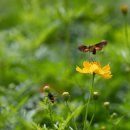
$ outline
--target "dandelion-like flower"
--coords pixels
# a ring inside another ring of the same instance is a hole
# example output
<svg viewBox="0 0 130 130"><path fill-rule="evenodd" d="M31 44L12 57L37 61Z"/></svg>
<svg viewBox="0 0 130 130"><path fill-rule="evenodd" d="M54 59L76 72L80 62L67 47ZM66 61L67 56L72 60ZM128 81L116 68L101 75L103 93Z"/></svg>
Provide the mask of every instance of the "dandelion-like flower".
<svg viewBox="0 0 130 130"><path fill-rule="evenodd" d="M99 62L92 62L84 61L83 63L83 67L81 70L81 68L77 66L76 68L76 72L77 71L81 73L88 74L98 74L102 76L102 77L106 79L110 79L112 77L109 64L105 66L102 68Z"/></svg>
<svg viewBox="0 0 130 130"><path fill-rule="evenodd" d="M63 92L62 95L64 98L66 102L70 97L70 96L69 92Z"/></svg>

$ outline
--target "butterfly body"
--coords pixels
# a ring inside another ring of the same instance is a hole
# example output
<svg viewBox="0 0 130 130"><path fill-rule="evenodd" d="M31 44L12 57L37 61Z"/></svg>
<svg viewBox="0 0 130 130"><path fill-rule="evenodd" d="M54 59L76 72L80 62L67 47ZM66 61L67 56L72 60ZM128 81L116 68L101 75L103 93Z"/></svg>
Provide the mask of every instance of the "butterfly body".
<svg viewBox="0 0 130 130"><path fill-rule="evenodd" d="M92 52L92 54L96 54L96 51L101 50L102 50L103 47L107 45L107 41L104 40L94 45L87 46L83 45L79 46L78 49L83 52Z"/></svg>

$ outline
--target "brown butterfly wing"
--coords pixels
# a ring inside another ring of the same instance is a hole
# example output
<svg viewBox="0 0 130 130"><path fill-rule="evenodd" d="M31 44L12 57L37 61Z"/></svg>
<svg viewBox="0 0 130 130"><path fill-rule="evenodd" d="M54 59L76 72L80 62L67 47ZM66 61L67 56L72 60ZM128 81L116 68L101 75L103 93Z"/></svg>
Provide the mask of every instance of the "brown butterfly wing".
<svg viewBox="0 0 130 130"><path fill-rule="evenodd" d="M103 47L107 45L107 41L105 40L102 41L94 45L88 46L82 45L78 47L79 50L83 52L88 52L89 51L93 53L93 54L97 54L96 53L97 50L101 50Z"/></svg>
<svg viewBox="0 0 130 130"><path fill-rule="evenodd" d="M89 47L84 45L82 45L78 47L79 50L83 52L88 52L89 51Z"/></svg>
<svg viewBox="0 0 130 130"><path fill-rule="evenodd" d="M101 41L101 42L94 45L94 47L96 50L100 50L105 46L107 45L107 41L105 40Z"/></svg>

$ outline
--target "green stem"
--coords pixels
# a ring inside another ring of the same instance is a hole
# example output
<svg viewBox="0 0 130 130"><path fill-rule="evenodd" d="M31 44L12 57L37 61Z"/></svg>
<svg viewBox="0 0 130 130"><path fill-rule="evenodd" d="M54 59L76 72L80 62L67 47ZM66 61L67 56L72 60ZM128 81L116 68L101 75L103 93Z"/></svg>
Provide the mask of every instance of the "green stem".
<svg viewBox="0 0 130 130"><path fill-rule="evenodd" d="M92 82L91 88L90 89L90 93L87 103L85 105L85 110L86 108L85 114L84 123L83 130L86 130L86 122L88 114L88 108L91 98L93 90L94 82L95 73L93 73Z"/></svg>
<svg viewBox="0 0 130 130"><path fill-rule="evenodd" d="M130 55L130 49L128 35L128 27L127 16L125 14L124 19L124 26L125 36L126 42L126 46L128 50L128 55ZM129 64L129 63L128 62L128 64Z"/></svg>
<svg viewBox="0 0 130 130"><path fill-rule="evenodd" d="M53 126L53 121L52 110L50 102L48 105L48 109L50 117L51 123Z"/></svg>
<svg viewBox="0 0 130 130"><path fill-rule="evenodd" d="M129 47L129 43L128 36L128 27L127 20L127 16L124 16L125 22L124 20L124 24L125 28L124 26L125 32L126 43L126 47L130 48Z"/></svg>
<svg viewBox="0 0 130 130"><path fill-rule="evenodd" d="M67 63L69 66L71 64L70 55L71 57L70 52L71 52L70 49L71 49L70 44L70 36L69 27L69 23L66 23L66 33L65 31L66 35L65 33L66 39L65 38L66 46L66 55L65 53L66 57Z"/></svg>
<svg viewBox="0 0 130 130"><path fill-rule="evenodd" d="M96 100L94 103L94 112L92 116L89 124L88 129L89 130L92 122L94 118L96 111Z"/></svg>
<svg viewBox="0 0 130 130"><path fill-rule="evenodd" d="M124 18L124 30L125 36L126 42L125 40L126 44L126 48L128 49L128 57L130 54L130 48L128 34L128 28L127 15L125 15ZM126 59L127 65L130 66L130 64L129 60ZM128 78L130 79L130 72L129 70Z"/></svg>
<svg viewBox="0 0 130 130"><path fill-rule="evenodd" d="M73 118L75 117L72 118L75 129L76 130L78 130L75 119ZM66 106L70 113L72 113L72 112L69 106L68 101L66 101Z"/></svg>
<svg viewBox="0 0 130 130"><path fill-rule="evenodd" d="M116 125L114 123L113 130L117 130Z"/></svg>
<svg viewBox="0 0 130 130"><path fill-rule="evenodd" d="M128 31L128 27L127 16L125 14L124 19L124 29L126 42L126 47L128 50L128 55L130 55L130 48L129 44ZM128 65L130 65L130 62L127 60L126 60ZM129 75L130 77L130 72Z"/></svg>
<svg viewBox="0 0 130 130"><path fill-rule="evenodd" d="M109 108L106 108L105 112L106 114L106 118L108 122L110 115Z"/></svg>

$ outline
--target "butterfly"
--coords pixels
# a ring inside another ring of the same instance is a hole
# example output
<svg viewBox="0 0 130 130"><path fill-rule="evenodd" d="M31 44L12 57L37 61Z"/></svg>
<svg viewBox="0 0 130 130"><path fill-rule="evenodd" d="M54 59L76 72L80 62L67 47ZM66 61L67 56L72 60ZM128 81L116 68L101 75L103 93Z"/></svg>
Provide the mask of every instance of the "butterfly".
<svg viewBox="0 0 130 130"><path fill-rule="evenodd" d="M96 44L88 46L82 45L78 47L79 50L83 52L92 52L92 54L96 54L96 51L101 50L102 50L103 47L107 45L107 41L105 40L102 41Z"/></svg>

